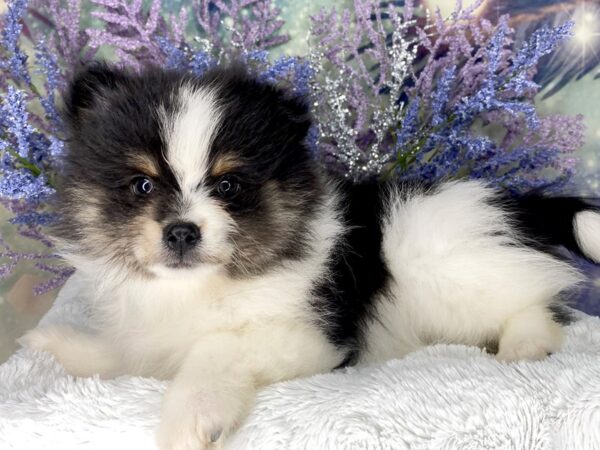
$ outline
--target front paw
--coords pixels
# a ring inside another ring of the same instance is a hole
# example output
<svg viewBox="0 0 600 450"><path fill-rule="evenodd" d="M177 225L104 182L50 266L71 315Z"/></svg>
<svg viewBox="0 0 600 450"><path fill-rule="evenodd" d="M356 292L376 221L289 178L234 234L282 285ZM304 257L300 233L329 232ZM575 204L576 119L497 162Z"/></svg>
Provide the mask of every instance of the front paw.
<svg viewBox="0 0 600 450"><path fill-rule="evenodd" d="M225 396L199 391L181 386L173 385L168 389L163 402L162 416L157 435L158 446L162 450L192 450L219 449L223 448L225 437L234 430L243 414L242 402L240 398Z"/></svg>

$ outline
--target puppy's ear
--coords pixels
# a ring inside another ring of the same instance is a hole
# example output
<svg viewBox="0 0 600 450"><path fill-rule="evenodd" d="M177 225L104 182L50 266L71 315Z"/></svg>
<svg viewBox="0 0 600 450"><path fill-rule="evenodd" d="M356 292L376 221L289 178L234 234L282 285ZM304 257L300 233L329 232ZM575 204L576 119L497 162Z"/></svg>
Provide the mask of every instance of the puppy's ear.
<svg viewBox="0 0 600 450"><path fill-rule="evenodd" d="M127 75L123 70L105 63L96 62L85 66L78 70L76 74L66 90L64 97L64 107L68 120L77 121L83 111L92 109L97 106L98 102L110 92L114 90L127 79Z"/></svg>
<svg viewBox="0 0 600 450"><path fill-rule="evenodd" d="M312 118L307 104L304 99L295 97L289 97L288 95L281 93L282 98L280 105L283 116L288 120L288 125L289 131L295 139L302 140L305 138L312 123Z"/></svg>

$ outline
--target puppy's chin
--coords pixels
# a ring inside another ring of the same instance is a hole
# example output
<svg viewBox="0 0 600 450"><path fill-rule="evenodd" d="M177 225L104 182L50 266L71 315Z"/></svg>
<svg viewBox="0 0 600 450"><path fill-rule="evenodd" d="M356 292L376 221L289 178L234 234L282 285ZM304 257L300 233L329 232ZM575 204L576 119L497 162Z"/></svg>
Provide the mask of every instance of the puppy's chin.
<svg viewBox="0 0 600 450"><path fill-rule="evenodd" d="M171 279L185 279L194 278L196 279L203 276L218 272L222 269L222 265L213 263L198 263L193 265L189 264L169 265L169 266L162 264L156 264L152 265L147 268L150 273L158 278Z"/></svg>

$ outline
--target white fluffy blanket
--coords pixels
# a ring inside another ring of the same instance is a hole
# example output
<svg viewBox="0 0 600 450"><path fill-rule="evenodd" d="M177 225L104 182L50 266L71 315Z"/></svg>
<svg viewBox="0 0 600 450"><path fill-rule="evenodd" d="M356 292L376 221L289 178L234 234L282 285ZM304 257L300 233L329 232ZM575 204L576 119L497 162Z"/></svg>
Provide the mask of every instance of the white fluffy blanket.
<svg viewBox="0 0 600 450"><path fill-rule="evenodd" d="M350 369L274 385L260 393L254 410L244 426L229 442L229 449L283 450L288 449L519 449L600 449L600 318L584 317L568 328L568 338L563 351L541 362L524 362L511 365L501 364L478 349L459 346L438 345L380 366ZM106 449L113 450L154 449L153 430L158 421L161 398L167 384L158 380L128 377L107 381L96 379L75 379L67 375L49 355L21 349L0 368L0 449ZM86 302L75 276L63 290L43 323L70 322L87 323Z"/></svg>

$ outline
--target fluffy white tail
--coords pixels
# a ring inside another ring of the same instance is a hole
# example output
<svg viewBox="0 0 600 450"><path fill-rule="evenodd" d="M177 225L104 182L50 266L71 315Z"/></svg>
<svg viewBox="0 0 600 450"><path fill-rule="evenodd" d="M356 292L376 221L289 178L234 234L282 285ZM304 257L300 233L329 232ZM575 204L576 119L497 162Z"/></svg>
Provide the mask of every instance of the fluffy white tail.
<svg viewBox="0 0 600 450"><path fill-rule="evenodd" d="M600 263L600 213L590 210L586 210L576 214L574 218L574 233L581 250L584 254L595 262Z"/></svg>

